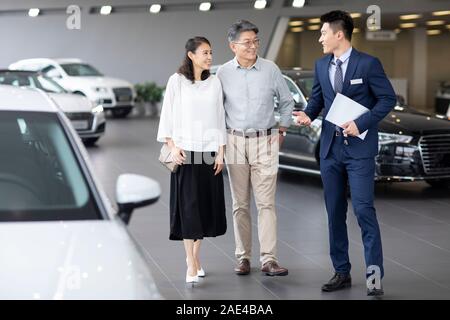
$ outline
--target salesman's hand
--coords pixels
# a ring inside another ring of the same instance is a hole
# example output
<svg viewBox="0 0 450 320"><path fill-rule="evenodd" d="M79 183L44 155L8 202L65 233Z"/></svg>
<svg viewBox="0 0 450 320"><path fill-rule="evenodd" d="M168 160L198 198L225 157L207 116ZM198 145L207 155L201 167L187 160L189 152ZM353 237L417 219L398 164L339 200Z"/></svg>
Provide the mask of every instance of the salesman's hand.
<svg viewBox="0 0 450 320"><path fill-rule="evenodd" d="M343 124L342 127L344 129L343 132L344 135L352 136L356 136L360 135L359 129L354 121L350 121Z"/></svg>
<svg viewBox="0 0 450 320"><path fill-rule="evenodd" d="M215 159L214 170L215 170L214 175L218 175L223 169L224 165L223 156L220 152L216 157Z"/></svg>
<svg viewBox="0 0 450 320"><path fill-rule="evenodd" d="M184 164L183 163L186 159L186 153L181 149L175 146L174 145L171 149L171 154L173 161L175 161L176 164L180 165Z"/></svg>
<svg viewBox="0 0 450 320"><path fill-rule="evenodd" d="M295 111L294 110L293 115L297 117L296 119L296 123L299 125L311 126L311 119L307 116L305 112L301 111Z"/></svg>

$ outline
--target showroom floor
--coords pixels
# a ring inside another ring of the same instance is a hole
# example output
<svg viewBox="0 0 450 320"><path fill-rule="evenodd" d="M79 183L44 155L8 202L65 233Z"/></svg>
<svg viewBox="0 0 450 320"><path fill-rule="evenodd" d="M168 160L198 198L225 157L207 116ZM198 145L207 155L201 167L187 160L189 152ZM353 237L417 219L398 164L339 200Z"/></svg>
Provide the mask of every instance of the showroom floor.
<svg viewBox="0 0 450 320"><path fill-rule="evenodd" d="M328 239L326 214L323 202L320 178L291 173L280 172L276 202L278 214L278 255L281 264L290 269L287 277L267 277L260 273L258 255L259 249L256 230L256 219L253 219L253 244L252 273L248 276L236 276L233 271L235 265L230 190L225 175L225 187L227 206L228 232L222 237L204 239L202 246L202 260L207 276L192 288L184 282L186 268L182 242L168 241L169 217L168 211L169 197L169 174L157 161L160 145L155 139L159 120L134 114L127 119L119 120L108 118L106 134L95 147L88 149L94 167L110 198L114 199L116 178L123 173L135 173L155 178L162 186L162 195L157 204L136 211L130 225L131 232L144 247L150 258L154 278L163 296L170 299L366 299L363 254L360 231L354 216L350 211L348 220L353 284L351 289L333 293L321 293L320 285L329 279L333 272L328 253ZM450 299L450 191L430 189L424 182L376 186L376 206L382 234L385 263L384 299ZM254 206L252 216L256 218Z"/></svg>

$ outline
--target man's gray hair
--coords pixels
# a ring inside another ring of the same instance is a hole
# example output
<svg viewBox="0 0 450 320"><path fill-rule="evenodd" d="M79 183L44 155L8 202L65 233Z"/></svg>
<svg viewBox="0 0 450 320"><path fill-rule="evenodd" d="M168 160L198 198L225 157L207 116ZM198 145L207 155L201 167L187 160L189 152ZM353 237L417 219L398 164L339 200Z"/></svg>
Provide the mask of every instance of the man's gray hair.
<svg viewBox="0 0 450 320"><path fill-rule="evenodd" d="M257 26L250 22L246 20L239 20L236 22L229 28L228 33L228 41L231 42L238 40L240 36L241 32L252 31L256 33L254 34L258 34L259 30Z"/></svg>

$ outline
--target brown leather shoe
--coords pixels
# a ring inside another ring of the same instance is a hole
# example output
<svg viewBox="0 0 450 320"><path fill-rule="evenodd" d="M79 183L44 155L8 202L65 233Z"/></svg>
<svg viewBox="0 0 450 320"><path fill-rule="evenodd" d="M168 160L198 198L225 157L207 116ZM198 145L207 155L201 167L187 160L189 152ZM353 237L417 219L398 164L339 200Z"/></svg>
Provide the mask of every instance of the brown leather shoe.
<svg viewBox="0 0 450 320"><path fill-rule="evenodd" d="M235 273L238 275L248 275L250 272L250 261L247 259L242 259L234 269Z"/></svg>
<svg viewBox="0 0 450 320"><path fill-rule="evenodd" d="M269 261L264 264L261 270L265 275L270 276L284 276L288 275L288 269L284 268L279 266L277 262L273 261Z"/></svg>

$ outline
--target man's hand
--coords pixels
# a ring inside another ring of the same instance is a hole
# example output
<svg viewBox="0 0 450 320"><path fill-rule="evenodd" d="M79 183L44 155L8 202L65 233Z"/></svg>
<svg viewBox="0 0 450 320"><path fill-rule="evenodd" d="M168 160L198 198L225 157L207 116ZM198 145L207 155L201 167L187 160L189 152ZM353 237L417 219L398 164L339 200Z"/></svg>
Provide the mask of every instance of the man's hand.
<svg viewBox="0 0 450 320"><path fill-rule="evenodd" d="M285 139L285 137L282 133L287 131L287 128L283 127L280 127L277 132L278 132L278 135L274 134L273 134L269 140L270 144L273 144L277 142L279 143L279 147L281 148L281 146L283 143Z"/></svg>
<svg viewBox="0 0 450 320"><path fill-rule="evenodd" d="M307 116L305 112L301 111L295 111L294 110L293 115L297 117L296 119L296 123L299 125L311 126L311 119Z"/></svg>
<svg viewBox="0 0 450 320"><path fill-rule="evenodd" d="M359 129L354 121L349 121L342 125L344 135L352 136L356 136L360 135Z"/></svg>

